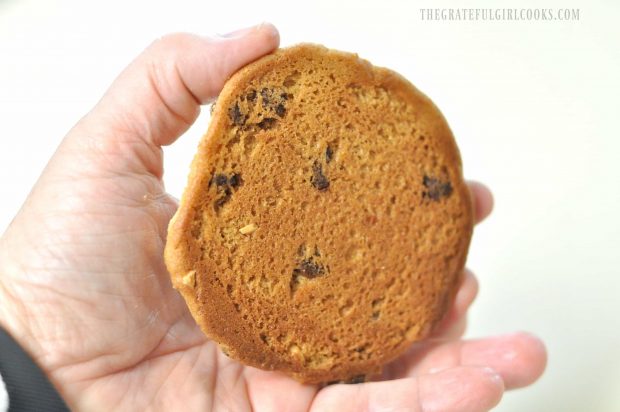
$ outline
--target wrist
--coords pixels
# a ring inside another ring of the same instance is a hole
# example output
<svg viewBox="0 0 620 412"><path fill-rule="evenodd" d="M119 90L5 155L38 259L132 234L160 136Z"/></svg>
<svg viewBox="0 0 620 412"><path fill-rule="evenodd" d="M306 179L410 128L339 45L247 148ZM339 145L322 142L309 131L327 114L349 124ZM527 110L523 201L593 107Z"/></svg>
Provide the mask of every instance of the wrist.
<svg viewBox="0 0 620 412"><path fill-rule="evenodd" d="M20 262L20 252L9 245L5 235L0 240L0 352L0 370L7 385L11 410L55 410L62 411L69 410L52 383L51 369L49 364L50 344L45 345L46 339L45 323L40 322L46 312L44 294L39 293L42 288L28 278L27 271ZM62 390L58 382L54 383Z"/></svg>
<svg viewBox="0 0 620 412"><path fill-rule="evenodd" d="M0 375L3 382L0 395L0 410L4 410L8 407L12 410L45 410L64 411L68 409L58 392L40 367L25 350L23 346L18 343L13 336L4 329L0 327Z"/></svg>
<svg viewBox="0 0 620 412"><path fill-rule="evenodd" d="M5 239L1 237L0 242L0 326L6 331L26 350L34 356L39 352L38 347L31 331L28 313L24 304L19 295L17 286L20 278L18 274L19 270L13 259L10 258L7 249Z"/></svg>

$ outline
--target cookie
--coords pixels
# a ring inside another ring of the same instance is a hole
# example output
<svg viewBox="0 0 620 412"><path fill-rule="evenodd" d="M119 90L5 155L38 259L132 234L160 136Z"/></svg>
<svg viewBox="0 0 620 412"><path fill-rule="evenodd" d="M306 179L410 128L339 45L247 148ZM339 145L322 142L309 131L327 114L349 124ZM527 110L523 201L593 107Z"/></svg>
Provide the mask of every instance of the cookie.
<svg viewBox="0 0 620 412"><path fill-rule="evenodd" d="M449 127L436 106L404 78L388 69L378 68L352 54L330 50L320 46L305 44L279 50L241 69L228 80L215 105L209 129L199 145L178 211L170 222L164 257L175 288L181 292L199 326L230 357L258 368L282 371L303 382L361 381L404 352L414 342L425 338L443 317L458 287L472 232L473 218L471 197L462 175L460 155Z"/></svg>

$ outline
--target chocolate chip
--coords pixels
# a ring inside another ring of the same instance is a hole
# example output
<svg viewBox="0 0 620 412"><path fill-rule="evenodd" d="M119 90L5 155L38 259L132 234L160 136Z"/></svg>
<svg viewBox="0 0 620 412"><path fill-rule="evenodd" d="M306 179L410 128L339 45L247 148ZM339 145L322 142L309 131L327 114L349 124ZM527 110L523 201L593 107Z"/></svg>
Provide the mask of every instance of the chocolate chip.
<svg viewBox="0 0 620 412"><path fill-rule="evenodd" d="M280 96L283 100L288 100L289 96L293 96L286 93L281 93Z"/></svg>
<svg viewBox="0 0 620 412"><path fill-rule="evenodd" d="M247 116L242 113L237 102L236 102L234 106L230 108L228 113L230 118L234 125L239 126L244 125L247 119Z"/></svg>
<svg viewBox="0 0 620 412"><path fill-rule="evenodd" d="M324 270L322 266L310 259L306 259L302 261L300 267L303 275L309 278L312 278L320 275L324 273Z"/></svg>
<svg viewBox="0 0 620 412"><path fill-rule="evenodd" d="M325 270L324 266L319 263L315 262L313 257L309 257L304 259L300 261L298 265L293 271L290 282L290 287L291 293L295 293L299 287L301 283L300 284L302 276L307 279L313 279L320 276L325 274Z"/></svg>
<svg viewBox="0 0 620 412"><path fill-rule="evenodd" d="M314 187L320 191L324 191L328 189L330 183L326 176L323 174L322 165L315 161L313 165L313 174L311 178L311 182Z"/></svg>
<svg viewBox="0 0 620 412"><path fill-rule="evenodd" d="M255 101L257 95L256 90L252 89L247 93L246 97L248 101L253 102Z"/></svg>
<svg viewBox="0 0 620 412"><path fill-rule="evenodd" d="M241 175L237 173L233 173L230 178L229 181L229 185L234 188L241 184Z"/></svg>
<svg viewBox="0 0 620 412"><path fill-rule="evenodd" d="M229 195L225 194L219 198L214 202L214 206L216 210L219 210L223 205L229 201L230 197Z"/></svg>
<svg viewBox="0 0 620 412"><path fill-rule="evenodd" d="M269 89L265 88L263 88L260 93L262 98L262 105L265 109L269 104L270 102Z"/></svg>
<svg viewBox="0 0 620 412"><path fill-rule="evenodd" d="M317 277L325 273L324 267L315 261L311 257L306 259L302 260L298 267L293 270L294 274L303 276L310 279Z"/></svg>
<svg viewBox="0 0 620 412"><path fill-rule="evenodd" d="M285 114L286 113L286 109L282 103L281 103L277 105L275 111L278 116L282 118Z"/></svg>
<svg viewBox="0 0 620 412"><path fill-rule="evenodd" d="M430 177L424 174L423 179L423 184L428 190L423 193L423 197L427 197L435 201L439 201L441 197L447 197L451 195L453 189L449 181L445 182L440 181L438 178Z"/></svg>
<svg viewBox="0 0 620 412"><path fill-rule="evenodd" d="M357 384L364 383L366 379L366 376L364 375L357 375L344 382L344 383L349 384Z"/></svg>
<svg viewBox="0 0 620 412"><path fill-rule="evenodd" d="M257 124L259 128L263 130L267 130L272 128L276 125L277 119L268 117L266 117Z"/></svg>
<svg viewBox="0 0 620 412"><path fill-rule="evenodd" d="M297 252L298 255L300 256L304 256L305 254L306 248L304 244L301 244L298 249Z"/></svg>
<svg viewBox="0 0 620 412"><path fill-rule="evenodd" d="M357 375L347 380L340 380L328 381L323 385L328 386L338 384L358 384L366 382L366 376L364 375Z"/></svg>
<svg viewBox="0 0 620 412"><path fill-rule="evenodd" d="M226 175L222 174L218 174L216 175L214 180L216 185L219 186L224 186L227 184L228 180Z"/></svg>
<svg viewBox="0 0 620 412"><path fill-rule="evenodd" d="M328 145L326 149L325 154L326 163L330 163L333 157L333 152L332 148Z"/></svg>
<svg viewBox="0 0 620 412"><path fill-rule="evenodd" d="M214 203L215 209L217 210L230 200L232 193L230 187L226 186L219 186L219 189L223 189L223 193Z"/></svg>

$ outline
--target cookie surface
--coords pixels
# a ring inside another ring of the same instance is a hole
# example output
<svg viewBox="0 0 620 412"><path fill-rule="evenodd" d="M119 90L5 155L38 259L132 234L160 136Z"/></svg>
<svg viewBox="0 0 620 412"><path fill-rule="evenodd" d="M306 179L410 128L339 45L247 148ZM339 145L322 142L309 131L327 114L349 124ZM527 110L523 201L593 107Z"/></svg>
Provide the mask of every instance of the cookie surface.
<svg viewBox="0 0 620 412"><path fill-rule="evenodd" d="M174 287L181 292L198 324L230 357L259 368L283 371L299 380L312 383L357 379L379 371L381 366L401 354L413 342L424 338L444 315L458 287L472 232L473 216L470 194L463 180L459 153L448 125L434 104L402 77L387 69L377 68L353 55L313 45L301 45L275 52L241 69L227 82L216 103L208 131L200 143L178 211L170 222L165 257Z"/></svg>

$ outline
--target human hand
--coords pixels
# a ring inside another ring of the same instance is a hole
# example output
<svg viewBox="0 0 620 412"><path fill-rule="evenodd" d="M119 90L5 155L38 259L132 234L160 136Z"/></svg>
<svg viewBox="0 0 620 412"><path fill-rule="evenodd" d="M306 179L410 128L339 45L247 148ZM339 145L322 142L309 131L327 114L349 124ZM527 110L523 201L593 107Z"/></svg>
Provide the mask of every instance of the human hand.
<svg viewBox="0 0 620 412"><path fill-rule="evenodd" d="M409 352L386 368L383 380L356 385L333 385L323 388L299 383L281 374L246 367L224 356L200 331L179 294L173 290L162 257L168 223L178 203L164 191L162 146L171 144L196 120L201 106L214 98L230 75L244 65L278 47L279 37L272 25L261 25L221 38L211 39L185 34L170 35L156 41L120 75L100 102L65 137L23 206L0 241L0 321L45 370L71 408L81 410L175 410L182 406L186 410L337 410L486 411L497 403L505 389L531 384L543 371L546 357L543 345L527 333L463 342L464 316L478 289L474 276L468 273L448 316L433 338L413 346ZM482 185L472 184L478 221L491 211L491 195Z"/></svg>

